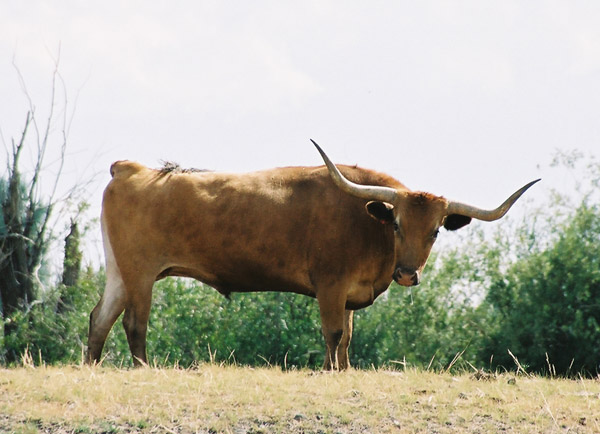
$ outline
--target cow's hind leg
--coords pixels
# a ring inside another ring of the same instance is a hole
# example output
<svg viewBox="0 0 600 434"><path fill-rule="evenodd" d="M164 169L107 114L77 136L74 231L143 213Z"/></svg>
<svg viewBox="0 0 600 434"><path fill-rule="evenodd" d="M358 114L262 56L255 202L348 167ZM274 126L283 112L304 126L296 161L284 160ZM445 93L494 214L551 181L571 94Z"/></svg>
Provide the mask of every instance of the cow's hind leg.
<svg viewBox="0 0 600 434"><path fill-rule="evenodd" d="M348 351L352 336L353 328L353 320L354 310L346 310L344 317L344 323L343 334L337 350L339 369L341 370L345 370L350 368L349 352Z"/></svg>
<svg viewBox="0 0 600 434"><path fill-rule="evenodd" d="M319 304L320 313L322 325L322 331L325 339L326 347L325 362L324 360L323 370L339 370L338 349L344 333L345 300L336 299L336 297L328 294L318 294L317 297Z"/></svg>
<svg viewBox="0 0 600 434"><path fill-rule="evenodd" d="M129 300L125 308L125 313L123 317L123 323L133 360L134 366L139 366L147 364L146 341L147 330L151 304L153 281L142 284L136 284L136 296Z"/></svg>
<svg viewBox="0 0 600 434"><path fill-rule="evenodd" d="M107 336L116 320L123 311L125 307L126 293L125 286L118 269L114 261L107 261L106 280L105 290L100 300L90 315L90 319L88 341L88 350L86 360L87 364L100 363L102 352Z"/></svg>

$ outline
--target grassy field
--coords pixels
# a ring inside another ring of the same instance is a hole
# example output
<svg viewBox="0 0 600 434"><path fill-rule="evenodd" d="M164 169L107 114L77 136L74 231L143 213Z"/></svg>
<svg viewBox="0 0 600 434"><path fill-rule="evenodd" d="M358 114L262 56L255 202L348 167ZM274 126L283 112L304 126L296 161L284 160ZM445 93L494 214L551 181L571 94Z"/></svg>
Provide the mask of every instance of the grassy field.
<svg viewBox="0 0 600 434"><path fill-rule="evenodd" d="M25 367L0 370L0 432L30 433L45 432L68 433L125 433L134 432L155 433L250 433L293 432L300 433L425 432L429 433L464 432L480 433L493 432L535 433L546 432L600 433L600 382L596 380L571 380L505 375L477 377L468 373L452 375L412 370L355 370L334 374L301 370L284 372L278 368L254 368L205 364L195 369L145 368L134 370L79 366L53 367Z"/></svg>

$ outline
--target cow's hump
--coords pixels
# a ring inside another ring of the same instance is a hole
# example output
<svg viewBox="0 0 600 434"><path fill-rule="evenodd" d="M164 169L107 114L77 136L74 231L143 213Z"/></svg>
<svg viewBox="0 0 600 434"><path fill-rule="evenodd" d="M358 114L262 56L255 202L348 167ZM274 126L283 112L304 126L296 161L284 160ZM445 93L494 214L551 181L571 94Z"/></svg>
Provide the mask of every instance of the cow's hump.
<svg viewBox="0 0 600 434"><path fill-rule="evenodd" d="M113 178L125 178L144 169L146 167L136 162L125 160L117 161L111 165L110 172Z"/></svg>

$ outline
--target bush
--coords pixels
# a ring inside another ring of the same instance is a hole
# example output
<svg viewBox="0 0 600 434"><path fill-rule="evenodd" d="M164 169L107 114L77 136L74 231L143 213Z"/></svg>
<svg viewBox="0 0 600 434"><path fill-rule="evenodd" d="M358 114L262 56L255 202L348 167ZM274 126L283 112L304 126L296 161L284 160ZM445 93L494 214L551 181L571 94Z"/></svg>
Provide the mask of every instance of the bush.
<svg viewBox="0 0 600 434"><path fill-rule="evenodd" d="M474 295L468 288L459 288L458 284L464 281L470 269L468 265L469 257L457 249L451 249L440 255L433 255L425 271L422 284L414 288L403 288L394 283L385 295L378 299L373 306L356 313L355 334L351 352L355 362L364 367L373 365L377 367L391 363L398 363L425 368L443 369L448 367L456 355L465 351L461 359L476 363L474 350L482 336L479 325L479 312L475 307Z"/></svg>
<svg viewBox="0 0 600 434"><path fill-rule="evenodd" d="M99 288L103 288L104 278L103 273L88 272L78 285L66 288L60 286L43 293L40 299L16 311L1 323L11 323L13 332L5 336L0 341L0 361L5 365L7 360L19 360L20 356L27 351L34 356L36 362L41 360L47 363L68 363L81 361L86 339L89 320L89 313L99 297ZM59 313L58 302L67 291L72 304Z"/></svg>
<svg viewBox="0 0 600 434"><path fill-rule="evenodd" d="M491 334L480 350L480 357L488 357L493 354L495 365L512 365L508 349L518 356L521 363L536 371L564 374L583 371L595 374L599 372L600 352L598 345L600 341L600 235L600 207L583 202L571 215L553 228L555 232L548 245L541 248L532 247L529 252L519 255L518 259L509 264L505 273L500 273L497 266L489 266L489 273L493 276L485 302L481 307L489 318ZM489 253L499 254L498 246L489 246ZM535 234L530 231L527 238L533 239Z"/></svg>
<svg viewBox="0 0 600 434"><path fill-rule="evenodd" d="M197 361L235 361L242 364L259 365L267 363L291 366L314 366L317 361L312 354L321 353L323 348L317 302L309 297L285 293L236 293L228 300L213 289L189 280L177 279L167 279L157 284L154 291L155 297L150 319L149 338L149 354L159 360L171 363L176 361L185 366Z"/></svg>

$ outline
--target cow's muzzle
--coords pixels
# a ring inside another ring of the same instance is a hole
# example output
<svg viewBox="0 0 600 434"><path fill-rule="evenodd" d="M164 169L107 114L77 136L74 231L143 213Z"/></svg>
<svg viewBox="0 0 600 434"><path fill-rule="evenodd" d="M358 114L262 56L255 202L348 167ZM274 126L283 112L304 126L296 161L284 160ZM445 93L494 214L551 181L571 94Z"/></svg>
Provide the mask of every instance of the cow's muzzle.
<svg viewBox="0 0 600 434"><path fill-rule="evenodd" d="M396 282L400 285L405 286L415 286L420 284L420 271L410 268L398 267L394 273L393 277Z"/></svg>

